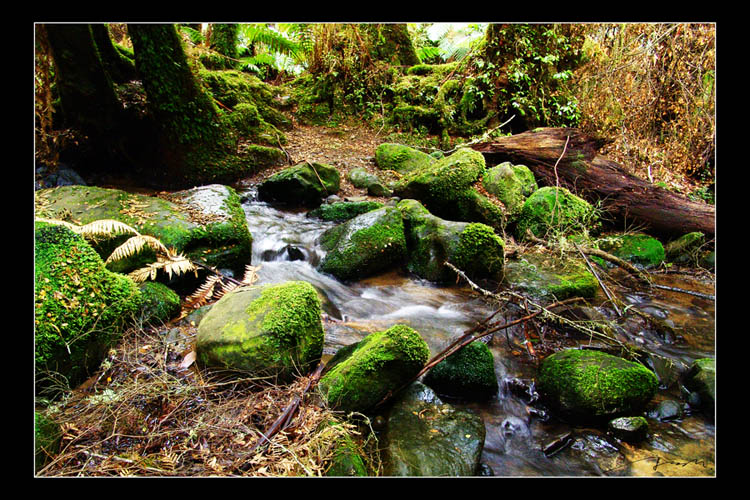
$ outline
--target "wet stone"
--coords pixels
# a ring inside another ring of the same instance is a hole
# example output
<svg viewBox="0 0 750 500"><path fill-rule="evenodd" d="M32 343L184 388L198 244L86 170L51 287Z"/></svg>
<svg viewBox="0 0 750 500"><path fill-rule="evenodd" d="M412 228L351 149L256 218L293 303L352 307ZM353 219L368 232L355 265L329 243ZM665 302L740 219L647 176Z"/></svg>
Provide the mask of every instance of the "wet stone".
<svg viewBox="0 0 750 500"><path fill-rule="evenodd" d="M611 420L608 424L608 430L618 439L629 442L639 442L646 438L648 431L648 422L644 417L638 416L632 417L622 417Z"/></svg>

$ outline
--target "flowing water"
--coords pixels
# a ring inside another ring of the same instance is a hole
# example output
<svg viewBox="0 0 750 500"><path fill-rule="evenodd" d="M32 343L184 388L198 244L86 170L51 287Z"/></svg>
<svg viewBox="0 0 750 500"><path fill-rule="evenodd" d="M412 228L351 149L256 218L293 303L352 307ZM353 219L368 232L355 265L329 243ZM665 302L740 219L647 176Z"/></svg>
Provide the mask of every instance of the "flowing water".
<svg viewBox="0 0 750 500"><path fill-rule="evenodd" d="M711 420L700 414L687 413L675 420L649 419L650 431L646 441L635 445L622 444L598 428L574 428L534 411L531 405L533 394L523 392L535 375L535 362L523 347L524 332L516 328L497 334L489 344L495 359L495 369L500 385L497 397L488 402L476 403L449 402L482 415L487 431L482 461L498 476L714 476L714 426ZM306 212L282 209L256 200L253 190L246 190L243 204L249 228L254 238L252 265L259 266L259 283L276 283L291 280L309 281L324 295L323 311L333 321L326 321L325 355L331 355L341 347L358 341L371 332L383 330L397 323L406 324L419 331L435 355L466 330L495 311L494 307L465 286L437 286L399 271L394 271L352 283L344 283L316 271L315 267L325 255L316 242L321 233L336 224L306 217ZM656 331L636 321L619 334L629 342L654 353L655 368L663 381L676 378L669 365L684 368L695 359L714 356L714 302L699 297L659 290L647 295L622 289L618 291L628 305L663 321L664 327ZM665 285L713 293L708 287L667 276L657 278ZM660 389L654 402L668 399L684 402L678 383ZM561 446L555 453L549 452L556 442Z"/></svg>

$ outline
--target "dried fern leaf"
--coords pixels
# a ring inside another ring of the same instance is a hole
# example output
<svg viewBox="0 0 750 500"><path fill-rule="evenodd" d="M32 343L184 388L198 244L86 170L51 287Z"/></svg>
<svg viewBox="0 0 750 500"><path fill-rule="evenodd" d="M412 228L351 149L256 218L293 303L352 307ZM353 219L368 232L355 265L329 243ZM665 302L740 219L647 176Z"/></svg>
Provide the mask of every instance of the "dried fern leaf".
<svg viewBox="0 0 750 500"><path fill-rule="evenodd" d="M200 307L208 302L212 296L216 285L220 277L212 275L207 278L204 282L194 293L187 297L185 299L183 303L183 314L186 315L185 312Z"/></svg>
<svg viewBox="0 0 750 500"><path fill-rule="evenodd" d="M218 299L227 293L239 287L239 284L235 282L231 282L227 283L220 281L219 286L215 291L214 298Z"/></svg>
<svg viewBox="0 0 750 500"><path fill-rule="evenodd" d="M252 285L258 281L259 277L256 272L261 268L261 265L257 266L245 265L245 272L241 283L248 285Z"/></svg>
<svg viewBox="0 0 750 500"><path fill-rule="evenodd" d="M194 270L197 278L197 267L188 259L180 254L172 254L165 257L160 257L158 261L163 269L167 272L170 279L171 279L173 273L177 275L181 275Z"/></svg>
<svg viewBox="0 0 750 500"><path fill-rule="evenodd" d="M132 271L127 275L137 283L143 282L149 279L153 280L156 276L157 270L161 267L160 263L156 262L148 265L142 268Z"/></svg>
<svg viewBox="0 0 750 500"><path fill-rule="evenodd" d="M114 250L110 256L106 259L105 263L116 261L135 255L147 246L155 250L156 252L167 253L167 249L158 239L151 236L139 234L130 238Z"/></svg>
<svg viewBox="0 0 750 500"><path fill-rule="evenodd" d="M138 231L129 225L119 221L111 219L100 219L84 225L79 228L79 233L84 236L95 237L105 236L106 237L121 234L130 234L139 235Z"/></svg>

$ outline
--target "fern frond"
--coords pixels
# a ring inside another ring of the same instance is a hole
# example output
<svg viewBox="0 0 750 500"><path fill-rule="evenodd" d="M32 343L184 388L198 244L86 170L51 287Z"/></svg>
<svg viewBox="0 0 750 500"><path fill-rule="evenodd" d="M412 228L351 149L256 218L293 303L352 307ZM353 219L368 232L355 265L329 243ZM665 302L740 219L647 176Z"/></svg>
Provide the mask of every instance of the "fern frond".
<svg viewBox="0 0 750 500"><path fill-rule="evenodd" d="M252 285L258 281L259 277L256 272L262 267L260 265L258 266L245 265L245 272L242 281L243 284L248 285Z"/></svg>
<svg viewBox="0 0 750 500"><path fill-rule="evenodd" d="M219 287L215 290L214 294L214 298L218 299L240 286L237 282L232 282L226 283L220 280Z"/></svg>
<svg viewBox="0 0 750 500"><path fill-rule="evenodd" d="M177 275L181 275L191 271L195 272L197 278L197 267L188 259L180 254L172 254L165 257L159 256L157 263L161 264L161 266L167 273L170 279L171 279L173 273Z"/></svg>
<svg viewBox="0 0 750 500"><path fill-rule="evenodd" d="M151 236L139 234L130 238L114 250L106 260L105 264L123 259L129 257L138 253L146 246L150 247L158 253L168 254L169 251L158 239Z"/></svg>
<svg viewBox="0 0 750 500"><path fill-rule="evenodd" d="M210 300L213 295L216 284L219 280L219 276L211 275L206 280L194 293L187 297L185 299L183 303L183 316L187 315L187 312L200 307L206 304Z"/></svg>
<svg viewBox="0 0 750 500"><path fill-rule="evenodd" d="M130 234L139 235L140 233L135 229L129 225L119 221L110 219L101 219L89 223L79 227L78 231L82 236L87 237L113 236L120 234Z"/></svg>
<svg viewBox="0 0 750 500"><path fill-rule="evenodd" d="M141 283L149 279L154 280L156 276L158 270L161 266L159 262L155 262L133 271L128 274L131 279L137 283Z"/></svg>

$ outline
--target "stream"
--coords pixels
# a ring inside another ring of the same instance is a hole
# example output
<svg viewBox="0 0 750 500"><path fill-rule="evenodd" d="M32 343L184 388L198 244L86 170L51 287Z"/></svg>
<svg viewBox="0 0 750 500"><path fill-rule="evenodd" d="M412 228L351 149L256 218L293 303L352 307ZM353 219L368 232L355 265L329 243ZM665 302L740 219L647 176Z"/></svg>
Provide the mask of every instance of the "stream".
<svg viewBox="0 0 750 500"><path fill-rule="evenodd" d="M686 412L679 418L662 421L649 417L649 435L646 441L634 445L619 442L602 429L573 427L551 418L544 418L530 409L529 398L519 392L514 381L532 381L535 375L535 364L523 346L524 331L510 329L496 334L489 344L495 359L495 370L500 386L497 396L488 402L469 403L441 398L457 407L470 409L482 416L487 430L482 461L497 476L713 476L715 468L715 430L713 421L702 414ZM336 224L306 217L306 211L290 210L257 201L252 189L240 190L249 229L254 238L252 264L258 267L259 283L277 283L292 280L309 281L324 295L323 312L335 321L326 321L324 357L329 357L341 347L359 341L369 333L386 329L396 323L407 324L422 334L434 355L465 331L495 311L492 306L462 283L454 286L437 286L400 271L394 271L352 283L343 283L314 269L325 254L316 242L319 235ZM663 363L685 368L695 359L714 356L715 306L712 300L655 288L648 295L624 289L615 290L627 306L661 319L669 328L657 332L636 321L621 334L627 341L654 353L661 369ZM672 274L654 275L656 283L712 294L713 288L694 279ZM671 399L684 405L685 398L676 382L668 387L661 386L653 403ZM601 293L591 302L606 313L606 297ZM562 446L551 454L549 446L557 441ZM660 374L660 381L671 376L668 371Z"/></svg>

